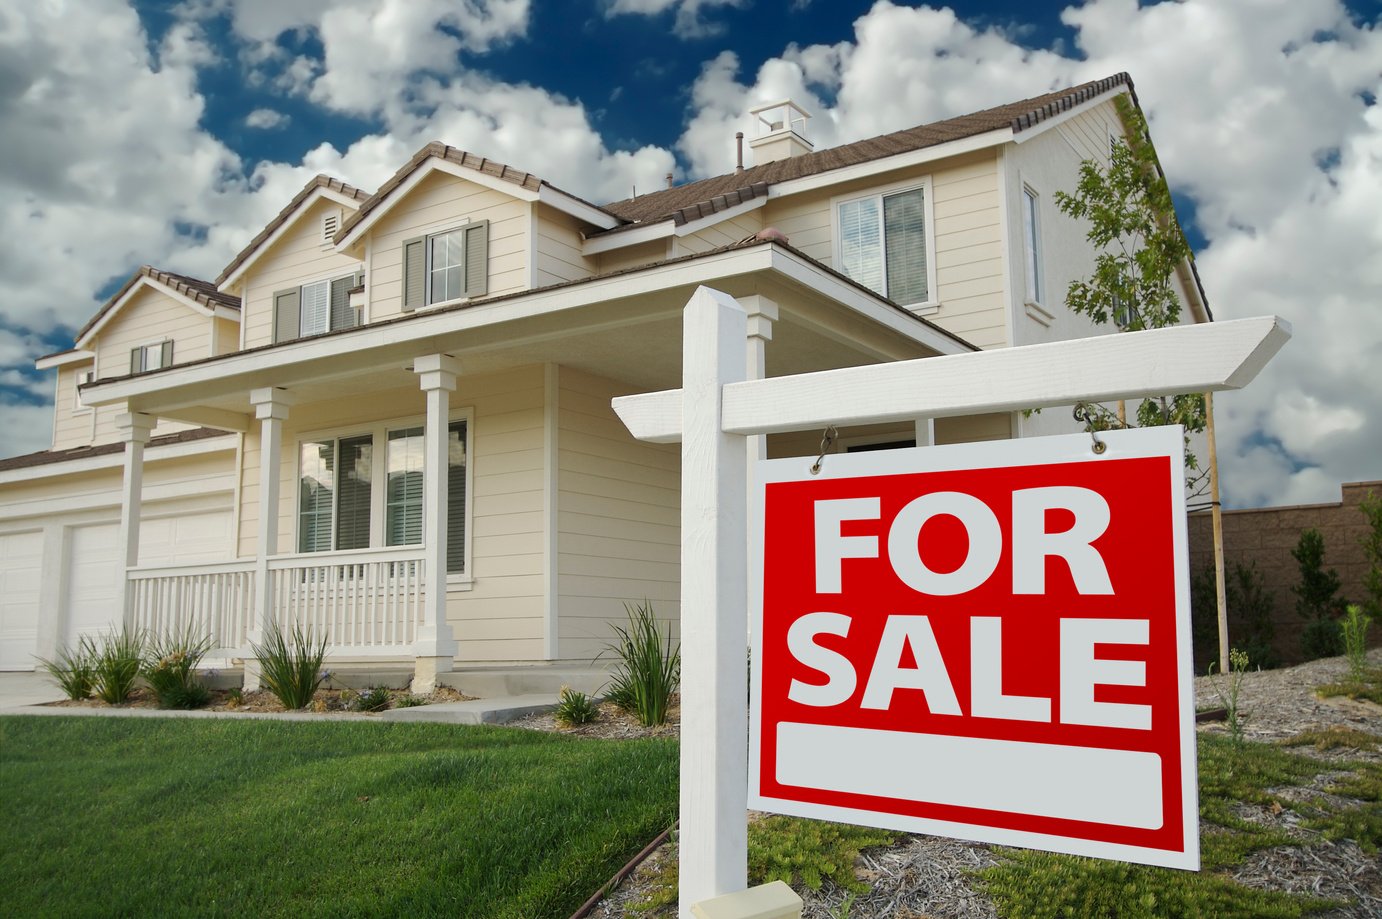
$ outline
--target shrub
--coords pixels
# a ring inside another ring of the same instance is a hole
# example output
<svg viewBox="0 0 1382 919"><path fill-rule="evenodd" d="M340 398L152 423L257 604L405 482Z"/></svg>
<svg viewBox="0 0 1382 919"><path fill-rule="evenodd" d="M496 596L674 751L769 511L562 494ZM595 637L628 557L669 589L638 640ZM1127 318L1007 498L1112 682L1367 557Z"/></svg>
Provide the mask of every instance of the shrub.
<svg viewBox="0 0 1382 919"><path fill-rule="evenodd" d="M364 712L380 712L386 710L390 707L391 697L388 687L379 686L368 688L356 694L352 704L356 710Z"/></svg>
<svg viewBox="0 0 1382 919"><path fill-rule="evenodd" d="M1373 618L1366 614L1358 604L1350 604L1347 609L1347 615L1341 626L1342 636L1349 667L1348 682L1360 685L1365 682L1366 674L1367 637Z"/></svg>
<svg viewBox="0 0 1382 919"><path fill-rule="evenodd" d="M639 604L624 603L629 622L627 628L616 626L617 641L607 647L604 653L613 653L619 658L606 697L637 717L643 726L665 724L670 697L677 689L680 673L680 648L673 648L670 633L664 636L655 616L651 603L646 600Z"/></svg>
<svg viewBox="0 0 1382 919"><path fill-rule="evenodd" d="M1360 540L1369 568L1364 577L1365 588L1370 596L1370 612L1373 617L1382 617L1382 499L1374 491L1370 490L1360 504L1360 509L1367 522L1367 527Z"/></svg>
<svg viewBox="0 0 1382 919"><path fill-rule="evenodd" d="M1302 632L1302 649L1308 659L1340 655L1343 651L1342 638L1337 621L1345 603L1336 596L1340 586L1340 579L1336 569L1324 569L1324 540L1319 531L1313 528L1302 531L1297 547L1291 551L1299 566L1300 582L1292 591L1298 596L1296 606L1299 614L1310 621Z"/></svg>
<svg viewBox="0 0 1382 919"><path fill-rule="evenodd" d="M142 668L142 674L155 696L159 707L165 709L191 709L203 707L210 702L210 691L196 676L196 668L209 649L211 643L208 637L197 637L190 625L183 630L154 640L150 643Z"/></svg>
<svg viewBox="0 0 1382 919"><path fill-rule="evenodd" d="M1237 561L1226 570L1225 595L1233 647L1244 650L1259 669L1273 669L1281 664L1274 645L1275 631L1273 620L1276 602L1255 562L1245 565ZM1213 568L1205 568L1192 578L1192 638L1197 670L1201 670L1218 657L1217 595Z"/></svg>
<svg viewBox="0 0 1382 919"><path fill-rule="evenodd" d="M121 704L128 700L139 676L144 655L145 638L142 632L122 628L121 632L104 635L94 660L93 693L108 704Z"/></svg>
<svg viewBox="0 0 1382 919"><path fill-rule="evenodd" d="M74 649L64 649L58 653L56 660L38 658L39 663L46 672L56 680L68 698L74 700L87 699L92 693L95 681L95 663L98 652L89 637L83 635Z"/></svg>
<svg viewBox="0 0 1382 919"><path fill-rule="evenodd" d="M593 722L598 719L598 709L594 703L585 693L575 690L568 686L563 686L560 691L557 706L554 712L555 721L568 726L576 726Z"/></svg>
<svg viewBox="0 0 1382 919"><path fill-rule="evenodd" d="M261 666L261 678L264 685L289 711L307 707L326 675L321 668L325 655L327 640L324 635L317 641L300 625L294 625L289 636L285 637L278 625L274 624L266 635L264 645L252 644L253 651Z"/></svg>

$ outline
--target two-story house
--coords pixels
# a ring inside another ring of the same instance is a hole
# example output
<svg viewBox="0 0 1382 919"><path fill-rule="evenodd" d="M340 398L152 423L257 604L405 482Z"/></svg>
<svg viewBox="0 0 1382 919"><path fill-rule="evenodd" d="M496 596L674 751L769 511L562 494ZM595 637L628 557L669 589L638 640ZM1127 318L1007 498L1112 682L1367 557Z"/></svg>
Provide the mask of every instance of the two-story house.
<svg viewBox="0 0 1382 919"><path fill-rule="evenodd" d="M1053 207L1053 192L1074 187L1081 160L1104 158L1124 129L1114 100L1136 101L1126 74L980 112L831 149L813 151L803 112L790 102L760 108L751 166L600 207L513 168L435 142L420 151L372 195L325 176L311 181L211 284L142 268L79 334L73 349L38 361L57 370L53 450L0 462L0 667L24 669L81 633L121 622L158 631L191 621L214 637L217 657L239 660L270 623L301 623L328 637L333 662L415 670L419 688L458 666L592 661L610 639L625 602L650 599L661 616L678 620L679 449L634 441L610 410L612 396L680 386L681 308L701 284L737 297L752 318L744 356L751 373L769 376L1086 336L1099 331L1060 305L1064 288L1094 264L1084 228ZM842 430L836 450L1014 437L1070 427L1065 417L999 414ZM820 432L769 436L769 456L814 454ZM1178 278L1189 322L1209 319L1192 264Z"/></svg>

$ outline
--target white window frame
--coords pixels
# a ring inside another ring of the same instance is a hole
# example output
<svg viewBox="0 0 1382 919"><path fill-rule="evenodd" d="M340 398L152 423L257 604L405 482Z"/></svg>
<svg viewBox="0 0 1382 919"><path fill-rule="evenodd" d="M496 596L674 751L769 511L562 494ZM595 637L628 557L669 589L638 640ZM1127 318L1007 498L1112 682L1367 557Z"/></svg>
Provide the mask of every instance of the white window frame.
<svg viewBox="0 0 1382 919"><path fill-rule="evenodd" d="M93 407L84 404L81 400L80 388L84 382L90 383L96 379L96 372L94 368L74 371L74 390L72 414L77 415L86 415L94 411ZM88 379L83 380L84 376Z"/></svg>
<svg viewBox="0 0 1382 919"><path fill-rule="evenodd" d="M388 432L403 429L425 427L425 415L420 414L296 433L294 444L292 490L290 500L293 523L290 555L303 558L319 556L324 552L299 552L301 533L301 511L298 503L302 468L302 445L306 443L370 435L373 443L370 503L370 544L368 549L350 550L329 549L324 553L345 554L392 548L386 545L387 459ZM470 590L474 580L473 530L474 512L474 410L471 405L451 410L447 425L459 421L466 421L466 493L464 553L465 571L447 574L448 589ZM333 504L331 529L333 546L336 538L336 509ZM338 497L333 488L333 501Z"/></svg>
<svg viewBox="0 0 1382 919"><path fill-rule="evenodd" d="M842 238L840 222L840 209L842 205L870 199L877 199L881 216L883 197L918 189L922 189L924 216L926 226L927 298L924 302L900 305L919 315L930 315L939 311L942 303L938 295L936 272L936 243L933 184L932 177L928 175L869 189L862 193L857 192L833 196L830 200L830 213L834 269L843 275ZM883 275L886 283L886 238L880 240L883 247Z"/></svg>
<svg viewBox="0 0 1382 919"><path fill-rule="evenodd" d="M454 232L463 231L480 221L473 217L468 216L458 219L451 218L424 226L408 233L405 242L419 237L423 239L424 260L423 281L424 288L423 303L410 311L405 309L404 312L417 312L469 302L475 297L464 296L448 300L430 300L432 263L431 243L434 238ZM406 273L406 258L400 256L400 271ZM467 266L462 261L462 274L464 275ZM401 291L400 301L405 297ZM492 258L487 258L487 262L492 262ZM406 278L402 283L406 288ZM490 270L487 263L486 271ZM489 224L493 227L492 219Z"/></svg>
<svg viewBox="0 0 1382 919"><path fill-rule="evenodd" d="M1044 309L1045 298L1046 274L1043 256L1041 206L1041 195L1029 184L1025 182L1021 186L1020 213L1024 276L1024 304Z"/></svg>

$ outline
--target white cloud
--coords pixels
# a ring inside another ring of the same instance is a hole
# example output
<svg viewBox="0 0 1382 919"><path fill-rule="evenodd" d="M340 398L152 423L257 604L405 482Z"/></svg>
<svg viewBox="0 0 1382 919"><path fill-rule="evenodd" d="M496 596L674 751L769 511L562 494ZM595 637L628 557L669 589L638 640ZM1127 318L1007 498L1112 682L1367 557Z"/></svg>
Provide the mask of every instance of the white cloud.
<svg viewBox="0 0 1382 919"><path fill-rule="evenodd" d="M675 10L673 32L681 38L701 38L723 34L725 25L705 18L704 12L719 7L741 8L747 5L748 0L613 0L606 5L606 16L627 15L657 16L670 10Z"/></svg>
<svg viewBox="0 0 1382 919"><path fill-rule="evenodd" d="M245 117L244 122L249 128L268 130L282 127L289 123L291 119L286 115L272 109L260 108L252 111Z"/></svg>
<svg viewBox="0 0 1382 919"><path fill-rule="evenodd" d="M0 429L6 431L4 456L17 456L49 449L52 443L52 418L53 412L51 403L33 405L0 400Z"/></svg>

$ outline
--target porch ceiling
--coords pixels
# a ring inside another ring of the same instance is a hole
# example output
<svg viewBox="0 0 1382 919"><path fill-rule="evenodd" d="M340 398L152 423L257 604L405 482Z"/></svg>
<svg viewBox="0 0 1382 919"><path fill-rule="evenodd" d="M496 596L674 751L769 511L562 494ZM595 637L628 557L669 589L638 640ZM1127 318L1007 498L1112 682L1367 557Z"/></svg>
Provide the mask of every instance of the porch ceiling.
<svg viewBox="0 0 1382 919"><path fill-rule="evenodd" d="M299 404L417 386L412 360L422 354L449 353L460 360L464 375L548 362L615 379L637 392L680 387L682 309L699 283L707 283L737 298L757 294L777 302L781 314L766 349L769 376L928 356L948 344L889 305L843 284L808 261L795 257L789 271L776 270L770 260L729 258L752 269L727 274L724 263L714 279L677 278L678 272L635 274L592 297L587 284L477 305L466 309L413 316L406 321L375 325L160 372L164 386L135 377L93 387L87 399L97 404L114 402L123 389L130 410L215 427L246 430L254 414L248 395L255 388L278 387L294 391ZM564 294L594 302L541 302ZM784 251L764 246L742 254L779 255ZM842 286L844 295L871 302L861 305L841 301ZM817 273L835 283L820 285ZM958 343L948 350L966 350Z"/></svg>

